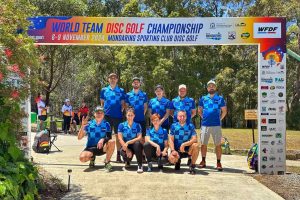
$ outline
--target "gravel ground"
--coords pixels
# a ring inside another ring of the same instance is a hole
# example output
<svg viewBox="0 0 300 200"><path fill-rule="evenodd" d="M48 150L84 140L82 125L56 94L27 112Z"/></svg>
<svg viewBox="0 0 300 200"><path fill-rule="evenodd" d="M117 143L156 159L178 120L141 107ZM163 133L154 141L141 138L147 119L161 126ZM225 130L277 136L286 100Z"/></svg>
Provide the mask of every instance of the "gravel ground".
<svg viewBox="0 0 300 200"><path fill-rule="evenodd" d="M290 200L299 200L300 198L300 174L296 174L292 173L294 174L278 175L260 175L258 174L252 175L256 180L263 184L270 189L278 194L285 199Z"/></svg>

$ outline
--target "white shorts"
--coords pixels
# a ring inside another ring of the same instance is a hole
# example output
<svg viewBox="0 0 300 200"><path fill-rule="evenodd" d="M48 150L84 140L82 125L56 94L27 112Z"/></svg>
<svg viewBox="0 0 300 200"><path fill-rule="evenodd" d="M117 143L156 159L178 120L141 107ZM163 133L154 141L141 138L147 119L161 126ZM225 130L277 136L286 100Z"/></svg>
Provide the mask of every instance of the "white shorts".
<svg viewBox="0 0 300 200"><path fill-rule="evenodd" d="M201 144L206 145L207 145L210 137L210 133L212 135L213 139L215 145L219 145L221 144L222 134L221 130L221 126L202 126L201 129L201 137L200 135Z"/></svg>

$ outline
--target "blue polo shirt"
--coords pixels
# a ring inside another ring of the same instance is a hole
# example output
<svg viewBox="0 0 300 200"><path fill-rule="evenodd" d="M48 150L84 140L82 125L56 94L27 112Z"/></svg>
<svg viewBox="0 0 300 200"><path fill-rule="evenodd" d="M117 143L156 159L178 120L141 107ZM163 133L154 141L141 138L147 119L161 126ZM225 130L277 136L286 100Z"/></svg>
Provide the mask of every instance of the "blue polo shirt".
<svg viewBox="0 0 300 200"><path fill-rule="evenodd" d="M152 128L148 128L146 132L146 136L149 136L151 141L159 145L161 150L163 150L165 147L164 142L167 141L168 141L168 134L167 130L162 128L161 126L158 130L157 132L153 126Z"/></svg>
<svg viewBox="0 0 300 200"><path fill-rule="evenodd" d="M88 137L86 146L89 147L96 146L100 139L107 137L106 136L107 132L111 132L111 128L109 123L107 121L103 120L102 119L101 123L97 124L96 119L89 121L87 125L86 125L84 129Z"/></svg>
<svg viewBox="0 0 300 200"><path fill-rule="evenodd" d="M110 85L101 90L100 97L101 100L104 100L104 105L105 115L115 118L117 118L121 119L122 117L122 105L121 101L124 100L125 100L125 94L124 89L120 88L117 85L113 90Z"/></svg>
<svg viewBox="0 0 300 200"><path fill-rule="evenodd" d="M166 113L167 109L170 109L170 100L166 99L168 98L163 97L160 99L156 98L153 98L149 101L148 108L151 109L151 114L156 114L156 113L160 115L160 118L163 118ZM163 122L162 126L167 126L169 125L169 121L168 118Z"/></svg>
<svg viewBox="0 0 300 200"><path fill-rule="evenodd" d="M129 126L127 121L124 122L119 124L118 129L118 133L121 133L123 137L124 142L126 142L138 137L141 133L141 127L139 123L133 122L132 127Z"/></svg>
<svg viewBox="0 0 300 200"><path fill-rule="evenodd" d="M141 122L145 121L144 110L144 103L147 103L148 99L147 94L139 89L138 93L134 93L134 90L131 90L133 91L127 93L126 96L126 100L125 100L128 105L134 108L135 112L135 116L134 121L137 122Z"/></svg>
<svg viewBox="0 0 300 200"><path fill-rule="evenodd" d="M178 111L183 110L185 110L187 115L187 118L186 123L190 123L191 122L191 118L192 110L196 108L194 99L189 97L184 97L186 98L182 99L178 96L179 97L174 98L171 103L171 109L174 110L174 122L178 122L177 115Z"/></svg>
<svg viewBox="0 0 300 200"><path fill-rule="evenodd" d="M191 123L187 124L186 122L184 126L182 126L178 123L180 122L176 122L171 125L171 130L170 135L174 136L174 147L176 151L178 151L181 145L185 142L189 141L192 137L192 136L196 136L196 133L194 125Z"/></svg>
<svg viewBox="0 0 300 200"><path fill-rule="evenodd" d="M226 104L224 98L216 93L211 99L210 94L203 96L199 99L199 107L202 107L203 109L203 114L202 125L205 126L221 126L221 118L220 120L221 112L221 108L226 106Z"/></svg>

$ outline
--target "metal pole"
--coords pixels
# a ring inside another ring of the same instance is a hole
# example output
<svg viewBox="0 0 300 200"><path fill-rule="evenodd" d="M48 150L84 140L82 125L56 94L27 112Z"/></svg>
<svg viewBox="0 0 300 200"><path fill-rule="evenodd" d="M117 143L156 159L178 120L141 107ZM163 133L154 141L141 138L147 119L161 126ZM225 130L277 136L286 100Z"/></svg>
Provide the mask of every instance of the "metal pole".
<svg viewBox="0 0 300 200"><path fill-rule="evenodd" d="M253 141L253 145L255 142L254 129L254 122L256 121L252 120L251 119L252 129L252 133Z"/></svg>

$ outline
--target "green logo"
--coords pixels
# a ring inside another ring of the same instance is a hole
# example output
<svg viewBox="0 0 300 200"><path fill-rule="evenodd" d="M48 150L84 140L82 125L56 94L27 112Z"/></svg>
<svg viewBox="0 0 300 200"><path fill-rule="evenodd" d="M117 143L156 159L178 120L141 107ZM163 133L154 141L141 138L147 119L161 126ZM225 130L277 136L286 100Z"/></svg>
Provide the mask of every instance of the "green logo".
<svg viewBox="0 0 300 200"><path fill-rule="evenodd" d="M250 33L246 32L247 33L242 33L241 36L242 39L246 39L250 37Z"/></svg>

